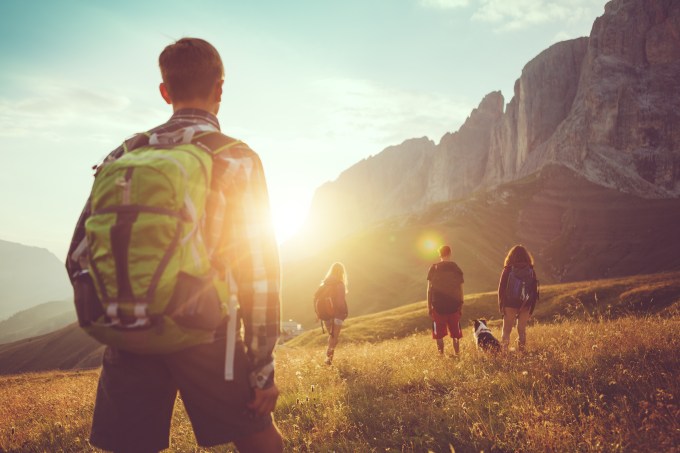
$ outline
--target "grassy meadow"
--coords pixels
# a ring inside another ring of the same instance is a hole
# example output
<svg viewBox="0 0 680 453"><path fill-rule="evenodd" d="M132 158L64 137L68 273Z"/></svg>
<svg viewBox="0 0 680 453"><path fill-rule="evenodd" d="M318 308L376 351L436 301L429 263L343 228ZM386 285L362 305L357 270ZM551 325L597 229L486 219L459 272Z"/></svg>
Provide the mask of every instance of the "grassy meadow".
<svg viewBox="0 0 680 453"><path fill-rule="evenodd" d="M667 288L678 280L676 275L669 274L638 279L633 287L618 280L544 288L544 301L528 331L528 352L491 356L474 349L471 327L465 326L460 358L452 357L449 343L444 357L439 356L427 329L428 323L423 304L412 304L385 313L352 319L343 335L333 366L324 366L323 338L318 329L278 348L277 373L281 396L274 416L286 439L286 451L336 452L405 452L604 451L679 451L680 439L680 329L679 290L672 294ZM87 441L99 370L34 373L0 377L0 452L70 452L91 451ZM181 400L176 406L171 437L171 452L232 451L232 446L203 450L197 447ZM471 297L465 309L471 314L492 309L492 296L484 294ZM657 304L653 314L635 314L638 304ZM498 338L500 324L497 319L490 324ZM554 304L561 304L565 310L560 314ZM649 303L651 292L657 297Z"/></svg>

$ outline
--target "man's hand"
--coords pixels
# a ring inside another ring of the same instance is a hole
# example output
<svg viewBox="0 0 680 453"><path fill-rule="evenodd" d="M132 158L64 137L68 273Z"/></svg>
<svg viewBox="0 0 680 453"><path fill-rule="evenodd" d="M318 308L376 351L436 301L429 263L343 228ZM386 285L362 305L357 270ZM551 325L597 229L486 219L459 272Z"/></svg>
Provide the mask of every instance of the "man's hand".
<svg viewBox="0 0 680 453"><path fill-rule="evenodd" d="M275 408L277 400L279 395L279 391L275 383L273 385L265 389L260 389L256 387L254 390L254 399L248 404L248 408L254 412L258 416L264 416L272 412Z"/></svg>

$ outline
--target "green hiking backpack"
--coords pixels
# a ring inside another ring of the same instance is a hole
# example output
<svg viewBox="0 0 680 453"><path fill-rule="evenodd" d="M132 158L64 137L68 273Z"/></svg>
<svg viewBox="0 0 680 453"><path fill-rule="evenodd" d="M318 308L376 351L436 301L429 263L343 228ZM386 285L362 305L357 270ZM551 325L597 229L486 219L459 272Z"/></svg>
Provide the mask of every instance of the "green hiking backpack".
<svg viewBox="0 0 680 453"><path fill-rule="evenodd" d="M91 213L85 222L85 238L79 249L87 248L87 266L74 280L75 299L80 325L92 336L102 343L137 353L168 353L213 340L215 330L227 317L231 308L228 285L224 278L218 278L211 264L211 254L205 239L206 207L211 193L214 155L241 142L222 136L212 128L197 125L168 134L150 134L140 147L126 151L120 158L104 163L96 174L90 197Z"/></svg>

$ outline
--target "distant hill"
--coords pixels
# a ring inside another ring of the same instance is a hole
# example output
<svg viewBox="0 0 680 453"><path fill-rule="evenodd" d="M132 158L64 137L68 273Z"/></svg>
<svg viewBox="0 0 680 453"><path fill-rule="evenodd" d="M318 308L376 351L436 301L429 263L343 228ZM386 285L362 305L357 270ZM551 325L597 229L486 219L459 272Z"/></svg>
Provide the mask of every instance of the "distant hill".
<svg viewBox="0 0 680 453"><path fill-rule="evenodd" d="M642 314L665 313L669 315L680 313L680 271L595 281L542 286L541 300L533 316L540 322L549 322L565 319L577 319L594 320L614 318L630 314ZM99 366L104 347L88 336L74 323L53 333L0 346L0 374L11 374L58 369L79 369ZM375 342L393 338L401 338L430 328L430 321L427 316L425 302L417 302L379 313L349 318L343 328L342 342ZM495 292L470 294L466 299L462 323L466 326L470 319L480 317L491 319L499 319ZM286 343L290 347L310 345L321 345L327 341L327 336L321 334L321 329L317 328Z"/></svg>
<svg viewBox="0 0 680 453"><path fill-rule="evenodd" d="M22 340L8 344L0 345L0 374L14 374L18 373L60 369L78 369L96 367L101 364L101 357L104 347L85 333L78 325L74 323L56 331L42 336Z"/></svg>
<svg viewBox="0 0 680 453"><path fill-rule="evenodd" d="M63 263L53 254L46 249L0 240L0 320L5 319L17 312L53 300L65 299L71 295L71 287Z"/></svg>
<svg viewBox="0 0 680 453"><path fill-rule="evenodd" d="M69 300L48 302L16 313L9 318L0 322L0 344L7 343L23 339L37 336L52 332L72 323L76 320L76 316L73 302Z"/></svg>
<svg viewBox="0 0 680 453"><path fill-rule="evenodd" d="M680 269L680 242L676 239L680 226L680 199L645 199L594 184L567 167L551 165L528 177L502 185L491 191L474 193L467 198L436 204L416 214L395 218L317 249L309 257L296 261L285 261L283 268L283 316L310 326L315 319L310 298L332 261L342 261L347 267L349 278L348 304L351 316L373 313L421 300L425 296L426 276L430 263L437 261L435 250L424 248L428 240L438 244L446 240L453 248L453 258L465 272L465 293L490 291L496 288L505 255L512 245L522 242L534 254L538 276L544 284L643 274Z"/></svg>

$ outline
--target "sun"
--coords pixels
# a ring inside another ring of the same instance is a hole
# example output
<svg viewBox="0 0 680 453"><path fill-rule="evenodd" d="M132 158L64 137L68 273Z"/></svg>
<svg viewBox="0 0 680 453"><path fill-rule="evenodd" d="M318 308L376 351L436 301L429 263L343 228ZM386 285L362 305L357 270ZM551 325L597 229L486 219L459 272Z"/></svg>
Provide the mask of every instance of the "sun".
<svg viewBox="0 0 680 453"><path fill-rule="evenodd" d="M273 204L271 208L272 214L272 219L277 241L280 245L287 240L293 237L300 229L304 223L307 215L307 208L294 203L285 203L281 204Z"/></svg>

